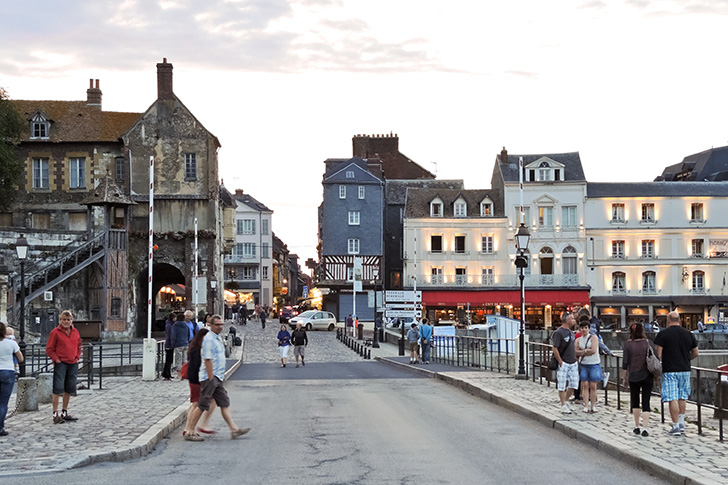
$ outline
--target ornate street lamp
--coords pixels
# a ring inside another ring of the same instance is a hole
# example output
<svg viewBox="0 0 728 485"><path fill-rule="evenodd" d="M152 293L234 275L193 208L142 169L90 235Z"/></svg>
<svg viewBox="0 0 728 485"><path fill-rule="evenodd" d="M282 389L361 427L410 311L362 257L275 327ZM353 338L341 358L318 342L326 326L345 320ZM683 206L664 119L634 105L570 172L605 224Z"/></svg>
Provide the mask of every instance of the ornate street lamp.
<svg viewBox="0 0 728 485"><path fill-rule="evenodd" d="M26 352L26 344L24 340L25 334L25 273L25 260L27 259L28 249L28 241L21 233L16 242L16 251L20 264L20 336L19 349L25 358ZM25 360L19 364L19 371L20 377L25 377L26 372Z"/></svg>
<svg viewBox="0 0 728 485"><path fill-rule="evenodd" d="M527 379L524 359L525 351L525 305L524 282L524 270L528 265L528 259L526 255L530 238L530 234L524 223L521 223L515 236L517 249L518 253L515 260L515 266L519 268L520 290L520 302L521 306L520 317L519 356L518 371L516 377L518 379Z"/></svg>

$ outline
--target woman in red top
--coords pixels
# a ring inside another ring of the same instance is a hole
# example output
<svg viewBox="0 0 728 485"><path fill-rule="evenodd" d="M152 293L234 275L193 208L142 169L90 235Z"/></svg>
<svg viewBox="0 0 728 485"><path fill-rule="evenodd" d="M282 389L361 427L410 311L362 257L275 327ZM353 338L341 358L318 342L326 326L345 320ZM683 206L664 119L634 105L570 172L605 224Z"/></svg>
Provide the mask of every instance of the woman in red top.
<svg viewBox="0 0 728 485"><path fill-rule="evenodd" d="M60 324L50 332L45 352L54 364L54 372L52 396L53 416L54 425L70 421L77 421L76 417L69 415L67 411L71 395L75 393L78 369L78 364L81 354L81 340L79 332L73 325L73 316L70 310L64 310L59 317ZM58 413L58 406L61 393L63 397L62 413Z"/></svg>

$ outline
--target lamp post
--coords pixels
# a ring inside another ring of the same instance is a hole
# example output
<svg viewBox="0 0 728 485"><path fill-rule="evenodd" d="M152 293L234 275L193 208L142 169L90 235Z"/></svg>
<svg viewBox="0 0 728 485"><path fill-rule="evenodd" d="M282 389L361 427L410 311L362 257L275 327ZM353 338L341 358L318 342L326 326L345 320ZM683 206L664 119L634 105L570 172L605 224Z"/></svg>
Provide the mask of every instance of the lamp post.
<svg viewBox="0 0 728 485"><path fill-rule="evenodd" d="M519 356L518 371L515 379L527 379L524 359L525 351L525 305L524 282L524 270L528 265L528 260L525 254L528 249L530 235L527 228L524 223L521 223L515 236L517 249L518 253L515 260L515 266L519 268L520 290L520 302L521 306L520 317Z"/></svg>
<svg viewBox="0 0 728 485"><path fill-rule="evenodd" d="M377 301L377 282L379 279L379 269L375 267L374 272L374 278L375 276L374 286L375 294L374 292L375 313L372 348L379 348L379 330L378 322L381 326L381 319L379 315Z"/></svg>
<svg viewBox="0 0 728 485"><path fill-rule="evenodd" d="M216 279L213 275L210 279L210 282L211 294L213 314L217 313L217 309L215 299L216 301L216 293L217 283Z"/></svg>
<svg viewBox="0 0 728 485"><path fill-rule="evenodd" d="M26 344L24 340L25 334L25 287L24 276L25 270L24 266L28 251L28 242L22 233L16 242L16 250L20 265L20 337L19 348L24 357L26 354ZM25 360L19 364L19 373L20 377L25 377L26 373L26 369Z"/></svg>

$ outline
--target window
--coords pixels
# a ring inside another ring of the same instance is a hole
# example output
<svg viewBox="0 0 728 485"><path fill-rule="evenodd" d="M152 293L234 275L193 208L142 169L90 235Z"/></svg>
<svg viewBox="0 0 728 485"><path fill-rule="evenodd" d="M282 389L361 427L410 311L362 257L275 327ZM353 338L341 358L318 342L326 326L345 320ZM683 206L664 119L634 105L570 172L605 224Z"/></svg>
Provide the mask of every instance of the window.
<svg viewBox="0 0 728 485"><path fill-rule="evenodd" d="M624 259L625 255L625 242L622 240L613 240L612 243L612 258L617 259Z"/></svg>
<svg viewBox="0 0 728 485"><path fill-rule="evenodd" d="M492 254L493 252L493 236L494 235L490 234L488 235L484 235L482 236L481 247L481 253L486 254Z"/></svg>
<svg viewBox="0 0 728 485"><path fill-rule="evenodd" d="M255 235L256 233L256 221L253 219L244 219L243 221L242 234L249 235Z"/></svg>
<svg viewBox="0 0 728 485"><path fill-rule="evenodd" d="M483 267L482 270L481 278L483 286L484 285L493 285L494 283L494 274L493 272L494 268L492 267Z"/></svg>
<svg viewBox="0 0 728 485"><path fill-rule="evenodd" d="M703 207L703 203L692 203L691 206L691 222L703 222L704 220Z"/></svg>
<svg viewBox="0 0 728 485"><path fill-rule="evenodd" d="M431 270L431 283L434 284L442 284L443 282L443 271L442 267L432 267Z"/></svg>
<svg viewBox="0 0 728 485"><path fill-rule="evenodd" d="M85 157L79 157L77 158L71 158L69 162L70 164L70 189L84 188L86 187L85 178Z"/></svg>
<svg viewBox="0 0 728 485"><path fill-rule="evenodd" d="M253 266L244 266L242 269L242 279L245 280L253 280L257 279L257 267Z"/></svg>
<svg viewBox="0 0 728 485"><path fill-rule="evenodd" d="M539 211L539 226L544 227L553 227L553 207L540 206L538 209Z"/></svg>
<svg viewBox="0 0 728 485"><path fill-rule="evenodd" d="M269 258L269 245L267 242L263 242L261 245L261 257L264 258Z"/></svg>
<svg viewBox="0 0 728 485"><path fill-rule="evenodd" d="M441 253L442 251L442 235L431 235L430 252L433 253Z"/></svg>
<svg viewBox="0 0 728 485"><path fill-rule="evenodd" d="M33 189L49 189L49 158L33 158Z"/></svg>
<svg viewBox="0 0 728 485"><path fill-rule="evenodd" d="M524 221L526 226L529 226L531 222L530 213L530 207L528 207L524 206L523 210L524 216ZM521 222L521 217L520 206L516 206L515 210L515 214L516 226L519 226Z"/></svg>
<svg viewBox="0 0 728 485"><path fill-rule="evenodd" d="M243 220L239 219L236 222L237 230L237 234L239 235L243 234Z"/></svg>
<svg viewBox="0 0 728 485"><path fill-rule="evenodd" d="M360 250L360 240L357 238L349 238L348 241L348 254L359 254Z"/></svg>
<svg viewBox="0 0 728 485"><path fill-rule="evenodd" d="M353 267L349 266L347 269L346 281L350 281L348 282L354 281L354 271Z"/></svg>
<svg viewBox="0 0 728 485"><path fill-rule="evenodd" d="M491 217L493 214L492 203L486 202L482 202L480 208L480 213L481 217Z"/></svg>
<svg viewBox="0 0 728 485"><path fill-rule="evenodd" d="M613 272L612 275L612 293L626 293L626 277L625 273L621 272Z"/></svg>
<svg viewBox="0 0 728 485"><path fill-rule="evenodd" d="M456 202L454 205L454 217L466 217L467 206L465 202Z"/></svg>
<svg viewBox="0 0 728 485"><path fill-rule="evenodd" d="M625 222L625 208L624 204L612 204L612 215L611 222Z"/></svg>
<svg viewBox="0 0 728 485"><path fill-rule="evenodd" d="M399 211L399 222L402 223L403 223L404 217L404 208L400 208Z"/></svg>
<svg viewBox="0 0 728 485"><path fill-rule="evenodd" d="M196 180L196 153L185 153L185 180Z"/></svg>
<svg viewBox="0 0 728 485"><path fill-rule="evenodd" d="M37 113L31 118L30 139L49 139L49 123L45 117L41 113Z"/></svg>
<svg viewBox="0 0 728 485"><path fill-rule="evenodd" d="M240 257L242 257L243 253L243 243L236 243L235 247L233 249L233 256Z"/></svg>
<svg viewBox="0 0 728 485"><path fill-rule="evenodd" d="M464 254L465 252L465 236L463 235L457 235L459 236L455 236L454 245L454 249L455 253Z"/></svg>
<svg viewBox="0 0 728 485"><path fill-rule="evenodd" d="M654 258L655 256L654 244L655 244L654 240L642 240L642 258Z"/></svg>
<svg viewBox="0 0 728 485"><path fill-rule="evenodd" d="M268 235L269 233L269 220L267 219L261 219L261 234L264 235Z"/></svg>
<svg viewBox="0 0 728 485"><path fill-rule="evenodd" d="M442 207L442 203L440 202L432 202L430 206L431 210L431 217L442 217L443 215Z"/></svg>
<svg viewBox="0 0 728 485"><path fill-rule="evenodd" d="M565 275L577 275L577 254L576 249L572 246L568 246L563 250L562 257L562 273ZM576 285L576 280L571 283Z"/></svg>
<svg viewBox="0 0 728 485"><path fill-rule="evenodd" d="M562 219L561 223L563 228L573 228L577 226L576 219L576 206L563 206L562 209Z"/></svg>
<svg viewBox="0 0 728 485"><path fill-rule="evenodd" d="M114 318L118 318L121 317L121 298L116 297L112 297L111 300L110 317Z"/></svg>
<svg viewBox="0 0 728 485"><path fill-rule="evenodd" d="M653 271L647 271L642 273L642 291L644 295L644 293L651 294L656 294L656 273Z"/></svg>
<svg viewBox="0 0 728 485"><path fill-rule="evenodd" d="M124 157L115 157L115 177L117 182L123 181L125 176L125 161Z"/></svg>
<svg viewBox="0 0 728 485"><path fill-rule="evenodd" d="M467 268L465 267L456 267L455 270L455 281L456 285L465 285L467 282Z"/></svg>
<svg viewBox="0 0 728 485"><path fill-rule="evenodd" d="M692 252L691 256L694 257L704 257L704 241L701 239L693 239L691 244L692 248Z"/></svg>
<svg viewBox="0 0 728 485"><path fill-rule="evenodd" d="M358 186L358 198L361 199L365 199L365 186Z"/></svg>
<svg viewBox="0 0 728 485"><path fill-rule="evenodd" d="M694 271L692 274L692 288L693 292L701 292L701 293L705 291L704 281L705 277L705 273L702 271Z"/></svg>
<svg viewBox="0 0 728 485"><path fill-rule="evenodd" d="M83 212L68 213L69 230L74 231L87 231L87 213Z"/></svg>
<svg viewBox="0 0 728 485"><path fill-rule="evenodd" d="M353 179L354 177L354 171L346 171L346 178L349 179Z"/></svg>
<svg viewBox="0 0 728 485"><path fill-rule="evenodd" d="M50 213L32 213L31 220L31 224L33 229L50 229Z"/></svg>
<svg viewBox="0 0 728 485"><path fill-rule="evenodd" d="M641 205L641 222L655 222L655 208L653 203L646 203Z"/></svg>
<svg viewBox="0 0 728 485"><path fill-rule="evenodd" d="M351 225L360 225L360 211L349 211L348 214L348 224Z"/></svg>
<svg viewBox="0 0 728 485"><path fill-rule="evenodd" d="M346 197L346 186L344 185L339 185L339 198L341 199L345 199Z"/></svg>
<svg viewBox="0 0 728 485"><path fill-rule="evenodd" d="M269 267L264 265L261 268L262 279L266 279L265 280L269 279Z"/></svg>
<svg viewBox="0 0 728 485"><path fill-rule="evenodd" d="M552 179L552 170L549 168L539 168L537 174L538 172L538 181L551 181Z"/></svg>
<svg viewBox="0 0 728 485"><path fill-rule="evenodd" d="M256 257L256 247L255 243L242 243L243 247L242 246L243 252L243 258L252 258Z"/></svg>

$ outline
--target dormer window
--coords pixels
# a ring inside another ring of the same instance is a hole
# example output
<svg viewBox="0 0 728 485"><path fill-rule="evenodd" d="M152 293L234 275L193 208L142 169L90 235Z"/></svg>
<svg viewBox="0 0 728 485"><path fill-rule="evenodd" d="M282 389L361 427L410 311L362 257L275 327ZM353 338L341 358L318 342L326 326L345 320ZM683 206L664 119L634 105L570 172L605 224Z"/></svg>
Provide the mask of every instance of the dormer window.
<svg viewBox="0 0 728 485"><path fill-rule="evenodd" d="M433 201L430 204L430 213L431 217L443 217L443 212L442 208L443 208L442 202L438 199L439 200Z"/></svg>
<svg viewBox="0 0 728 485"><path fill-rule="evenodd" d="M466 217L467 213L467 205L465 201L461 198L459 198L459 199L455 201L453 211L454 217Z"/></svg>
<svg viewBox="0 0 728 485"><path fill-rule="evenodd" d="M485 200L481 202L480 207L480 216L483 217L492 217L493 215L493 205L491 201L489 200Z"/></svg>
<svg viewBox="0 0 728 485"><path fill-rule="evenodd" d="M536 182L543 182L564 181L564 165L547 157L542 157L527 166L527 181Z"/></svg>
<svg viewBox="0 0 728 485"><path fill-rule="evenodd" d="M353 179L355 177L354 172L355 171L346 171L346 178L349 179Z"/></svg>
<svg viewBox="0 0 728 485"><path fill-rule="evenodd" d="M31 119L30 132L30 139L49 139L49 126L50 124L47 119L44 115L40 113L36 113Z"/></svg>

